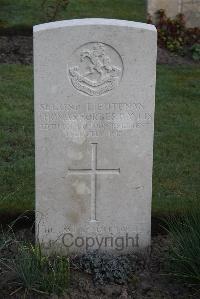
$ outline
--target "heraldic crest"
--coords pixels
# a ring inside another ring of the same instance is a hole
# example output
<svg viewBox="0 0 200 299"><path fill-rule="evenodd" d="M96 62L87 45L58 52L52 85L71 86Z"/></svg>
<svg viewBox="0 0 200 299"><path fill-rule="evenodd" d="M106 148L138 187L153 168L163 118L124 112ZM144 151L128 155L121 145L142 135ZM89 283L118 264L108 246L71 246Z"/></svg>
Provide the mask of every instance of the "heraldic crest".
<svg viewBox="0 0 200 299"><path fill-rule="evenodd" d="M99 96L104 94L110 91L116 87L119 83L121 79L122 73L122 63L117 52L112 48L102 43L89 43L90 46L87 48L82 47L78 54L80 61L80 66L73 66L69 68L69 74L72 85L78 90L88 95L93 96ZM119 65L112 64L111 58L112 52L115 58L115 64L117 60ZM108 53L106 53L106 49Z"/></svg>

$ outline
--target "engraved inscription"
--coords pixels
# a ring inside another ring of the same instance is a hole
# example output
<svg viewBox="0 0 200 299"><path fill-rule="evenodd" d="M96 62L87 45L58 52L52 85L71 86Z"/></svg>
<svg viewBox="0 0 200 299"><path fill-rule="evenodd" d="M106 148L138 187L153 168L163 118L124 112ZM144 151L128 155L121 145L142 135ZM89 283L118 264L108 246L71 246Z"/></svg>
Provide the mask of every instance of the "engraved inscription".
<svg viewBox="0 0 200 299"><path fill-rule="evenodd" d="M98 43L92 42L84 45L75 51L72 57L72 61L69 67L69 77L72 84L76 89L86 95L93 96L99 96L103 95L112 90L118 85L121 79L123 70L123 66L121 58L114 48L102 43Z"/></svg>
<svg viewBox="0 0 200 299"><path fill-rule="evenodd" d="M90 137L94 138L99 137L118 137L124 135L130 135L133 130L141 128L145 126L151 126L153 123L153 114L145 109L144 104L137 102L123 102L125 103L118 102L108 103L104 102L100 103L95 103L87 102L89 103L74 104L70 103L66 104L50 104L42 103L39 108L40 129L45 131L54 130L61 130L66 138L73 138Z"/></svg>
<svg viewBox="0 0 200 299"><path fill-rule="evenodd" d="M96 222L96 189L97 175L117 174L118 176L120 173L120 169L98 169L97 166L97 143L93 143L91 144L92 148L91 168L92 169L68 169L68 174L71 175L90 175L91 177L91 217L90 222Z"/></svg>
<svg viewBox="0 0 200 299"><path fill-rule="evenodd" d="M147 111L142 103L136 102L127 102L123 103L117 102L109 103L103 102L101 103L84 103L76 105L71 103L65 104L48 104L42 103L40 106L39 119L40 117L40 128L45 131L54 130L61 130L64 134L66 138L93 137L118 137L124 135L130 135L132 131L153 124L153 117L152 113Z"/></svg>
<svg viewBox="0 0 200 299"><path fill-rule="evenodd" d="M132 230L130 226L129 228L128 225L113 225L115 224L109 225L103 225L98 222L95 222L92 226L89 224L82 225L78 225L70 224L65 226L63 230L65 232L77 233L81 235L81 234L85 233L90 234L96 233L97 234L121 234L130 232Z"/></svg>

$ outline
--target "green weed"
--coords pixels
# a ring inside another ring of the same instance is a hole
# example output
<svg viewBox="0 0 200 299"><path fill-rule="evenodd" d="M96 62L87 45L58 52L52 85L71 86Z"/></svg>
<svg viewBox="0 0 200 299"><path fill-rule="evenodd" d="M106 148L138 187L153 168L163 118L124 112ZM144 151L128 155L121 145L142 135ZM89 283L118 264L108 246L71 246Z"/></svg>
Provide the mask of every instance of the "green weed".
<svg viewBox="0 0 200 299"><path fill-rule="evenodd" d="M167 222L169 235L171 239L172 244L170 250L169 258L169 262L171 273L176 278L180 279L189 284L197 286L200 290L200 218L199 216L200 212L200 208L197 207L196 211L192 211L182 217L174 217L170 218Z"/></svg>
<svg viewBox="0 0 200 299"><path fill-rule="evenodd" d="M37 293L61 295L67 290L69 282L69 262L66 257L56 256L47 256L42 253L40 245L33 246L32 244L19 243L18 252L15 258L12 258L8 260L1 261L5 268L12 272L15 276L13 283L16 288L13 294L22 290L26 295L33 292Z"/></svg>

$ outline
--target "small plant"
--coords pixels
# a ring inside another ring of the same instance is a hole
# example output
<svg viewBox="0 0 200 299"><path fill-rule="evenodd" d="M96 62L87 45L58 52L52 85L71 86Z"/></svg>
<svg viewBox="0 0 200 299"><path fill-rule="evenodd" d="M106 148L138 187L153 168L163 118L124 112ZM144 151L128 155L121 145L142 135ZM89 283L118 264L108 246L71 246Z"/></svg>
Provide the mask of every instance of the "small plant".
<svg viewBox="0 0 200 299"><path fill-rule="evenodd" d="M49 258L49 259L44 268L45 270L41 280L41 288L44 292L48 292L48 294L54 294L61 295L67 290L69 281L69 263L67 258L66 260L66 257L57 256Z"/></svg>
<svg viewBox="0 0 200 299"><path fill-rule="evenodd" d="M3 20L0 19L0 29L3 28L5 28L7 26L7 22Z"/></svg>
<svg viewBox="0 0 200 299"><path fill-rule="evenodd" d="M13 236L13 232L9 230L8 232L4 232L3 228L2 230L1 228L0 241L0 253L12 243L14 239Z"/></svg>
<svg viewBox="0 0 200 299"><path fill-rule="evenodd" d="M185 29L186 31L184 17L181 13L173 20L167 17L164 11L165 10L161 10L157 12L158 18L157 28L158 30L158 42L161 47L165 46L167 49L173 52L182 52L183 50L185 34Z"/></svg>
<svg viewBox="0 0 200 299"><path fill-rule="evenodd" d="M66 10L66 9L69 4L69 0L42 0L42 2L41 7L45 17L45 21L51 22L49 21L54 21L59 18L62 11Z"/></svg>
<svg viewBox="0 0 200 299"><path fill-rule="evenodd" d="M9 261L4 261L4 265L8 269L15 274L15 280L16 290L12 294L24 289L25 294L32 292L48 294L52 294L61 295L66 291L68 287L69 277L69 263L67 257L53 256L51 257L43 255L41 249L39 245L35 246L30 244L20 245L19 248L18 253L15 258L14 258Z"/></svg>
<svg viewBox="0 0 200 299"><path fill-rule="evenodd" d="M114 256L108 253L100 253L97 251L89 252L86 254L79 256L72 260L72 264L77 268L92 275L95 284L114 283L121 284L128 282L127 281L130 277L132 272L135 270L137 259L136 255L126 256Z"/></svg>
<svg viewBox="0 0 200 299"><path fill-rule="evenodd" d="M168 18L164 10L160 10L157 12L156 25L158 33L158 43L159 47L167 49L172 52L183 55L187 54L191 51L193 59L198 60L198 54L200 43L200 28L186 28L185 18L183 14L178 14L175 19ZM151 18L149 15L148 22L153 23Z"/></svg>
<svg viewBox="0 0 200 299"><path fill-rule="evenodd" d="M9 246L13 244L13 243L17 244L19 243L15 235L14 228L15 224L20 220L29 218L26 215L27 211L18 217L8 225L7 226L6 228L3 228L3 226L1 226L0 233L0 252L1 254L3 250L9 248Z"/></svg>
<svg viewBox="0 0 200 299"><path fill-rule="evenodd" d="M190 49L193 60L198 61L200 61L200 44L194 44Z"/></svg>
<svg viewBox="0 0 200 299"><path fill-rule="evenodd" d="M172 243L169 256L171 273L174 277L178 278L189 284L194 285L198 285L200 288L200 220L199 213L200 209L196 209L198 210L194 212L190 212L185 216L178 218L174 217L168 220L167 222L169 229L168 229Z"/></svg>

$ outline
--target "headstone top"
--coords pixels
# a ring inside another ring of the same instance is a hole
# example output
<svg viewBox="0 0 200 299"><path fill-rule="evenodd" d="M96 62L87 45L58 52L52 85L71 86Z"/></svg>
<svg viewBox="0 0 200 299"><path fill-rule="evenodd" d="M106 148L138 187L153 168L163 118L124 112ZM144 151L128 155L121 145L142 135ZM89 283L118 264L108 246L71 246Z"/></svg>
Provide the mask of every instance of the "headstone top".
<svg viewBox="0 0 200 299"><path fill-rule="evenodd" d="M36 25L33 27L33 31L36 32L44 30L56 29L66 27L77 26L98 25L117 26L135 28L146 30L156 31L156 29L154 25L142 23L140 22L136 22L124 20L111 19L99 18L86 18L84 19L76 19L60 21L47 23Z"/></svg>

